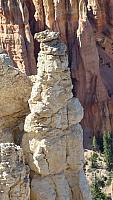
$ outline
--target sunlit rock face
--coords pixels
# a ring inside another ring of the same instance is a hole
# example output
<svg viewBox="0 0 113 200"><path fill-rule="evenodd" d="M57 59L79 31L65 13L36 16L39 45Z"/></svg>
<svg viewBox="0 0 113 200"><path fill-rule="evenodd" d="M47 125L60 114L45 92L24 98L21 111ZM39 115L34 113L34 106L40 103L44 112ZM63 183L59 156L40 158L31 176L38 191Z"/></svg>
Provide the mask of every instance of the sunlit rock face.
<svg viewBox="0 0 113 200"><path fill-rule="evenodd" d="M110 131L113 130L113 83L112 79L113 73L113 52L112 48L113 32L112 28L113 20L113 5L112 0L71 0L67 1L61 0L19 0L21 1L13 0L0 0L0 43L6 50L13 60L14 66L18 67L22 72L28 75L35 74L37 73L36 65L38 52L40 51L39 42L36 40L33 41L34 34L48 28L54 31L58 31L60 34L60 39L67 44L67 49L69 57L69 62L68 64L71 69L71 75L73 83L73 94L80 99L85 111L84 118L82 121L82 125L87 137L88 137L94 134L101 135L106 130ZM85 55L87 55L87 64L86 61ZM79 36L77 32L81 34Z"/></svg>
<svg viewBox="0 0 113 200"><path fill-rule="evenodd" d="M14 68L13 63L9 56L7 54L5 50L0 47L0 200L30 200L29 167L25 164L24 157L22 149L13 142L20 143L23 131L23 127L25 116L29 109L28 106L28 100L30 95L32 84L28 77L21 73L18 69Z"/></svg>
<svg viewBox="0 0 113 200"><path fill-rule="evenodd" d="M22 200L30 200L30 196L29 177L29 170L28 166L26 166L24 161L22 149L18 146L17 146L12 143L0 143L0 200L17 200L15 199Z"/></svg>
<svg viewBox="0 0 113 200"><path fill-rule="evenodd" d="M32 172L31 189L31 200L44 200L46 199L51 200L57 199L62 200L68 199L69 200L91 200L90 192L84 175L83 168L84 159L83 154L83 131L79 123L83 117L83 109L78 99L72 96L72 85L70 75L70 71L68 67L68 62L67 49L65 45L59 41L59 34L55 32L51 32L47 30L43 32L35 34L35 38L40 42L40 51L38 57L38 74L36 78L36 81L33 86L31 96L29 100L30 114L26 117L24 129L25 129L25 133L22 140L22 145L24 152L26 160Z"/></svg>
<svg viewBox="0 0 113 200"><path fill-rule="evenodd" d="M15 137L19 141L21 137L21 133L23 132L23 126L26 113L28 113L29 109L28 104L28 100L30 96L31 90L32 85L30 79L19 71L19 70L13 67L13 63L12 61L5 51L1 48L0 49L0 143L6 142L13 142Z"/></svg>

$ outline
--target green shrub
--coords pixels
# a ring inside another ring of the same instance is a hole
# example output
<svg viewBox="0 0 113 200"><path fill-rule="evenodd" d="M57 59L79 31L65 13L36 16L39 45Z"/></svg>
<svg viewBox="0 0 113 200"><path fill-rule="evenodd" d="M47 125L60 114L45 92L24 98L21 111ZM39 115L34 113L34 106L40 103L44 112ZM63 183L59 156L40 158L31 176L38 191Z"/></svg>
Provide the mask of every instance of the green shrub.
<svg viewBox="0 0 113 200"><path fill-rule="evenodd" d="M96 173L93 181L93 182L91 186L91 190L92 198L94 200L107 200L107 196L102 192L103 183L102 182L98 177L97 179Z"/></svg>
<svg viewBox="0 0 113 200"><path fill-rule="evenodd" d="M110 133L109 132L105 132L103 136L103 141L104 155L105 160L108 170L111 171L113 162L113 158L111 157L113 157L112 152L112 138Z"/></svg>
<svg viewBox="0 0 113 200"><path fill-rule="evenodd" d="M113 171L110 171L107 176L106 185L109 186L111 185L111 182L113 178Z"/></svg>
<svg viewBox="0 0 113 200"><path fill-rule="evenodd" d="M98 154L95 152L94 151L91 155L90 159L91 163L91 168L97 168L98 166L97 160L98 158Z"/></svg>

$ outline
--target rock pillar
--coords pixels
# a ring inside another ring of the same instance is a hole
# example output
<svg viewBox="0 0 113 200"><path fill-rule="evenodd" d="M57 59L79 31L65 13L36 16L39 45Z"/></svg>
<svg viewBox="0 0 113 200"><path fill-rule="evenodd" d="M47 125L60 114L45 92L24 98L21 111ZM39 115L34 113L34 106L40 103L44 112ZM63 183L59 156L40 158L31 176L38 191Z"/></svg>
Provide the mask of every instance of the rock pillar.
<svg viewBox="0 0 113 200"><path fill-rule="evenodd" d="M83 109L78 99L72 96L72 85L70 75L70 71L68 67L68 62L67 49L65 45L58 40L59 34L55 32L49 32L48 30L37 34L36 33L35 37L40 43L40 51L38 57L38 74L36 80L32 89L31 97L29 103L31 113L26 117L25 124L25 133L23 137L23 148L25 155L27 161L31 169L32 174L31 189L31 200L91 200L90 194L84 174L83 169L83 164L84 160L83 153L83 131L79 123L83 117Z"/></svg>

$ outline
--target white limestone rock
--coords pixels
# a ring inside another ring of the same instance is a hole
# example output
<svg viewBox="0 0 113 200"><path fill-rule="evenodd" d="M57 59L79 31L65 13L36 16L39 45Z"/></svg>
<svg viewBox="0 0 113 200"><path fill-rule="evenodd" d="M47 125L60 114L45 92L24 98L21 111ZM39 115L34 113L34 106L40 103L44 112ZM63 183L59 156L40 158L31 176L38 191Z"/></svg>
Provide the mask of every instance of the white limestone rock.
<svg viewBox="0 0 113 200"><path fill-rule="evenodd" d="M83 155L83 132L81 127L78 123L82 120L83 116L83 109L78 99L73 97L72 92L72 85L70 76L70 72L68 68L68 58L65 45L52 36L50 41L50 33L46 34L42 33L42 37L41 39L41 32L37 37L38 40L41 41L41 50L39 54L38 61L38 74L36 78L36 81L33 86L30 100L29 101L29 105L31 113L26 117L24 129L25 133L23 137L22 144L26 160L34 174L36 174L32 177L31 186L31 200L76 200L86 200L87 195L87 200L91 200L90 191L88 194L84 194L89 190L82 186L80 182L80 178L82 178L84 158ZM87 181L86 183L86 188L88 188ZM46 38L48 41L47 43Z"/></svg>
<svg viewBox="0 0 113 200"><path fill-rule="evenodd" d="M29 177L29 170L28 166L26 166L24 161L22 149L18 146L17 146L12 143L0 143L0 200L17 200L15 199L22 200L30 200L30 196Z"/></svg>
<svg viewBox="0 0 113 200"><path fill-rule="evenodd" d="M24 116L25 116L26 112L28 112L28 101L31 91L32 84L31 83L30 79L23 74L17 69L13 68L13 66L12 62L10 58L6 53L1 51L0 56L0 129L9 128L13 127L17 122L20 119Z"/></svg>

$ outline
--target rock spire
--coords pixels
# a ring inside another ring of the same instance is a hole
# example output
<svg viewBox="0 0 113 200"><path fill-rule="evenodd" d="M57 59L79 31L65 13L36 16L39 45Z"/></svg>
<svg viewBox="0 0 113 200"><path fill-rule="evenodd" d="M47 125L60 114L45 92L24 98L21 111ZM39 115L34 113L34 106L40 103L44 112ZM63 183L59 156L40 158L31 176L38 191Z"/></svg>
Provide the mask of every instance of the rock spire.
<svg viewBox="0 0 113 200"><path fill-rule="evenodd" d="M68 67L68 61L67 50L66 45L60 42L58 38L59 34L55 32L51 32L47 30L46 31L39 33L35 36L40 43L40 51L38 57L38 74L36 78L36 81L33 86L30 101L29 99L30 114L26 117L25 124L25 133L23 137L22 146L26 157L26 161L29 165L32 172L31 191L31 199L34 200L78 200L91 200L89 189L85 177L83 170L84 157L83 156L83 131L79 123L83 117L83 109L78 99L72 96L72 85L70 75L70 71Z"/></svg>

